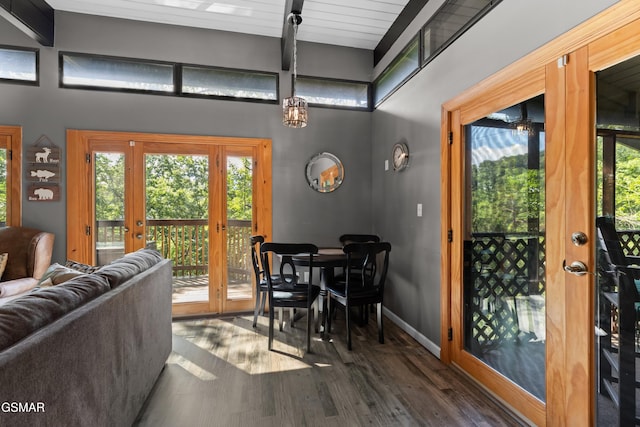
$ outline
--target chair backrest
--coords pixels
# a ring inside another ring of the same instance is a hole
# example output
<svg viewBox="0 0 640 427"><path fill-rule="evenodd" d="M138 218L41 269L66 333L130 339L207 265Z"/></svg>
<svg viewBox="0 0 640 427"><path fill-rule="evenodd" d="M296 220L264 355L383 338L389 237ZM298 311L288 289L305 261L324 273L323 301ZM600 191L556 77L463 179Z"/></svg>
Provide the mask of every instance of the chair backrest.
<svg viewBox="0 0 640 427"><path fill-rule="evenodd" d="M364 287L375 288L380 296L383 294L388 268L391 245L387 242L372 242L370 243L351 243L346 245L343 250L347 255L347 273L346 277L347 285L347 291L357 275L352 273L356 270L359 275L359 279L356 279L356 283Z"/></svg>
<svg viewBox="0 0 640 427"><path fill-rule="evenodd" d="M263 271L260 261L259 248L264 241L264 237L260 235L255 235L250 237L251 251L252 264L255 276L256 282L258 285L262 279L262 275Z"/></svg>
<svg viewBox="0 0 640 427"><path fill-rule="evenodd" d="M344 234L339 237L340 243L344 246L350 243L363 243L372 242L376 243L380 242L380 237L376 235L370 234Z"/></svg>
<svg viewBox="0 0 640 427"><path fill-rule="evenodd" d="M281 283L294 286L301 282L297 273L294 258L307 258L306 263L309 267L309 277L308 284L312 283L313 267L313 254L317 254L318 249L314 244L300 243L280 243L268 242L261 244L260 249L262 256L262 263L270 289L274 285L272 284L271 263L268 255L271 254L272 262L275 255L280 258L280 267L279 267Z"/></svg>
<svg viewBox="0 0 640 427"><path fill-rule="evenodd" d="M610 217L598 217L596 220L599 242L599 259L598 259L600 270L604 277L609 280L611 285L616 286L622 286L625 297L635 301L639 300L637 285L635 279L640 278L640 272L636 269L633 270L624 268L634 263L625 255L617 230L614 223L614 219Z"/></svg>

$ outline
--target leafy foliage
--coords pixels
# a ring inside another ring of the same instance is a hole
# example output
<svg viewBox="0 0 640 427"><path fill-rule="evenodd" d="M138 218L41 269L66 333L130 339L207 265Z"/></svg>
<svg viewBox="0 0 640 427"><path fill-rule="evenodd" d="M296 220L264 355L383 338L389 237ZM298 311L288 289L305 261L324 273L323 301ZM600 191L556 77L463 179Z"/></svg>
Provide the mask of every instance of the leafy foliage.
<svg viewBox="0 0 640 427"><path fill-rule="evenodd" d="M544 221L544 182L541 171L528 169L528 157L526 153L502 158L495 161L487 160L477 165L472 166L471 174L472 228L475 233L491 232L508 233L531 232L543 227ZM542 152L540 164L544 165L544 156Z"/></svg>

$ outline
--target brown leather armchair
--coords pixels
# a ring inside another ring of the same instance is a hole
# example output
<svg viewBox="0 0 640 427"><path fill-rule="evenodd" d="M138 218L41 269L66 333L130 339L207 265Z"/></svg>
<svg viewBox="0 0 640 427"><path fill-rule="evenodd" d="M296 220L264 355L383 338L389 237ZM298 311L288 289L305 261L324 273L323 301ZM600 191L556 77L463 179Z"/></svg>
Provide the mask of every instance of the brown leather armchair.
<svg viewBox="0 0 640 427"><path fill-rule="evenodd" d="M0 253L8 253L7 265L0 279L0 300L21 294L35 287L40 279L46 271L50 264L53 250L54 234L31 228L10 226L0 228Z"/></svg>

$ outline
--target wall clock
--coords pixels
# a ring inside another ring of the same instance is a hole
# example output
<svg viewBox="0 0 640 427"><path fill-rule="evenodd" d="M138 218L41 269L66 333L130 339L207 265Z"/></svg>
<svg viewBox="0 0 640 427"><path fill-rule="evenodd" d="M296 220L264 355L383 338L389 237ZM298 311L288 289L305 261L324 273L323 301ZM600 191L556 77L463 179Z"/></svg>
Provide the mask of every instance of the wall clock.
<svg viewBox="0 0 640 427"><path fill-rule="evenodd" d="M407 144L399 142L399 143L394 144L392 151L392 159L393 167L395 171L400 171L404 169L408 166L409 158L409 150Z"/></svg>

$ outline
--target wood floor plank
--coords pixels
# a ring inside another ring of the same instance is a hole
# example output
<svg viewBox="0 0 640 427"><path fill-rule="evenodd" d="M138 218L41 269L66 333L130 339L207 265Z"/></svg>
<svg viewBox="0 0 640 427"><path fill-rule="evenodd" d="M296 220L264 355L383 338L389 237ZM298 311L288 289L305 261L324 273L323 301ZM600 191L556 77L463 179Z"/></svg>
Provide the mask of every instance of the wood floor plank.
<svg viewBox="0 0 640 427"><path fill-rule="evenodd" d="M194 319L174 322L173 351L164 370L136 422L136 427L219 426L425 426L516 426L523 425L481 392L468 378L446 366L395 325L385 318L385 344L378 344L374 314L367 325L353 327L353 352L347 350L343 315L339 314L333 322L333 333L323 341L317 333L312 336L312 352L307 354L305 334L306 319L300 319L293 329L287 322L283 331L275 330L274 351L267 350L268 318L260 316L257 329L252 327L252 315L227 316L218 318Z"/></svg>

